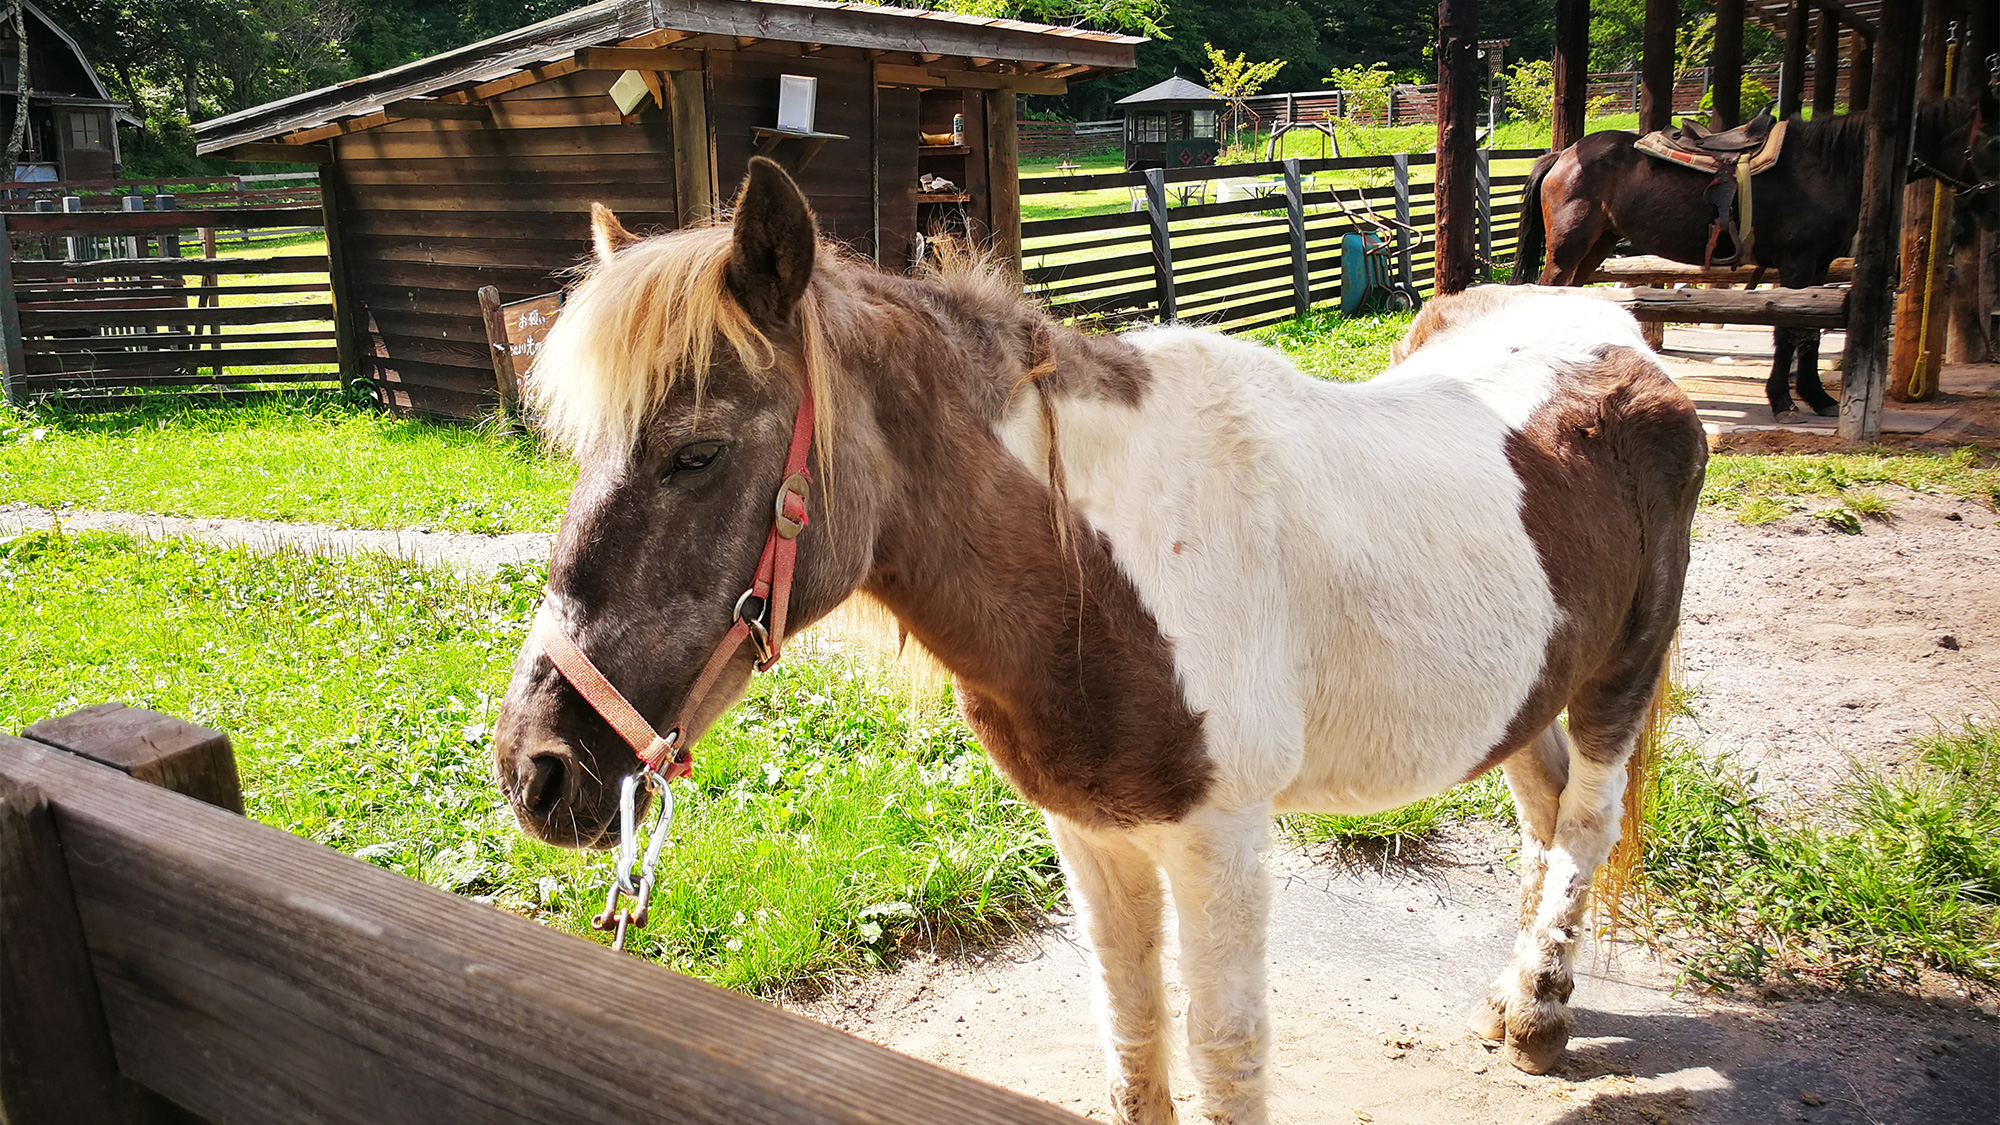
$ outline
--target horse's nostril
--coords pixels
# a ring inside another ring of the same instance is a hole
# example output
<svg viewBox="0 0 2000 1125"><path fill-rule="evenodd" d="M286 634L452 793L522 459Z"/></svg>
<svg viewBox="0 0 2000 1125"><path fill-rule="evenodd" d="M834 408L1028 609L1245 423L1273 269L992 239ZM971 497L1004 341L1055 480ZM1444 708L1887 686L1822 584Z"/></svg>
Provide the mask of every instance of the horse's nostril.
<svg viewBox="0 0 2000 1125"><path fill-rule="evenodd" d="M536 816L546 816L554 807L561 793L566 770L565 764L557 755L539 754L530 759L533 773L522 795L522 802L525 810Z"/></svg>

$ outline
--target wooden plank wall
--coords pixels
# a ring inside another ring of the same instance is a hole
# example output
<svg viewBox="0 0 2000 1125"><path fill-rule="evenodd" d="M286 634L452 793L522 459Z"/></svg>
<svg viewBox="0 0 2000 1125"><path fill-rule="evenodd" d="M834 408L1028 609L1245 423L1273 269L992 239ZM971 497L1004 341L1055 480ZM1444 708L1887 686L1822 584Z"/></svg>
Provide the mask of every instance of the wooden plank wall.
<svg viewBox="0 0 2000 1125"><path fill-rule="evenodd" d="M671 112L646 102L632 118L622 118L606 93L616 72L581 72L512 92L495 102L494 123L407 120L338 139L324 184L337 195L363 364L388 405L435 414L475 418L494 408L494 384L476 290L492 284L510 301L562 288L564 272L589 254L589 207L594 200L607 204L635 231L671 229L678 225Z"/></svg>
<svg viewBox="0 0 2000 1125"><path fill-rule="evenodd" d="M813 204L823 232L868 258L876 257L873 155L876 151L872 66L867 61L768 56L751 53L710 52L710 118L713 132L720 199L733 200L756 144L753 128L776 124L780 74L805 74L819 79L815 131L843 134L849 139L829 141L796 179ZM884 111L901 112L902 99L891 90L882 90ZM885 210L900 191L885 178L882 184ZM906 135L914 167L915 127L911 124ZM898 136L885 127L884 138Z"/></svg>

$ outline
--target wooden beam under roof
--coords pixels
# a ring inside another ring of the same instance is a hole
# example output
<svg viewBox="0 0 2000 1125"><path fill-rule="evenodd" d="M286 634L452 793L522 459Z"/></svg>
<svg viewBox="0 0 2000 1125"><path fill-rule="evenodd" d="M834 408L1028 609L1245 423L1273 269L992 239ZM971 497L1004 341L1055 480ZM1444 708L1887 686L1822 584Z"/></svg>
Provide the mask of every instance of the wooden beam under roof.
<svg viewBox="0 0 2000 1125"><path fill-rule="evenodd" d="M452 103L434 99L410 98L391 102L384 107L383 112L389 117L410 119L490 121L492 117L491 110L485 105Z"/></svg>
<svg viewBox="0 0 2000 1125"><path fill-rule="evenodd" d="M878 63L876 67L876 77L879 84L939 88L984 89L1009 89L1028 94L1062 94L1068 89L1066 80L1024 75L1006 75L933 67L917 67Z"/></svg>
<svg viewBox="0 0 2000 1125"><path fill-rule="evenodd" d="M676 71L700 69L702 62L699 52L671 48L588 47L578 50L574 56L579 69L617 71L633 70L648 71Z"/></svg>

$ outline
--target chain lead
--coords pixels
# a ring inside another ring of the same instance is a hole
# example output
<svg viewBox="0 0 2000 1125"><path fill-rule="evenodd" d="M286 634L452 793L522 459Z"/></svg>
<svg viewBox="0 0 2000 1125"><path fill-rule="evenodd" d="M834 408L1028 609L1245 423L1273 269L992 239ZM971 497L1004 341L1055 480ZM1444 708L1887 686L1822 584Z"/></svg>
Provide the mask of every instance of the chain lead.
<svg viewBox="0 0 2000 1125"><path fill-rule="evenodd" d="M622 779L620 794L620 834L616 873L608 891L604 911L592 918L592 928L614 932L613 950L622 950L628 927L643 927L647 920L650 897L655 886L655 874L671 823L675 803L666 777L648 766ZM658 809L641 856L636 825L639 786L644 785L657 799ZM631 906L621 906L620 897L630 897ZM633 878L635 866L639 876L636 884Z"/></svg>

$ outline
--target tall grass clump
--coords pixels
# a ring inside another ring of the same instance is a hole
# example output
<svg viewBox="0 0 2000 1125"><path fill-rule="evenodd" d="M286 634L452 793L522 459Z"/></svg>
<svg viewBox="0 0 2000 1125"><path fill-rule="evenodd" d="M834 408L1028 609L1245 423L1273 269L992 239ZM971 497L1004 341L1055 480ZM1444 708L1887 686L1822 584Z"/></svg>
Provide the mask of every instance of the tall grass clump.
<svg viewBox="0 0 2000 1125"><path fill-rule="evenodd" d="M1666 757L1646 816L1645 903L1637 922L1676 954L1687 976L1713 987L1783 975L1841 984L1910 981L1920 968L1934 969L1985 982L2000 981L2000 724L1976 724L1921 740L1917 761L1902 769L1855 769L1823 817L1808 823L1776 817L1749 773L1680 745Z"/></svg>

